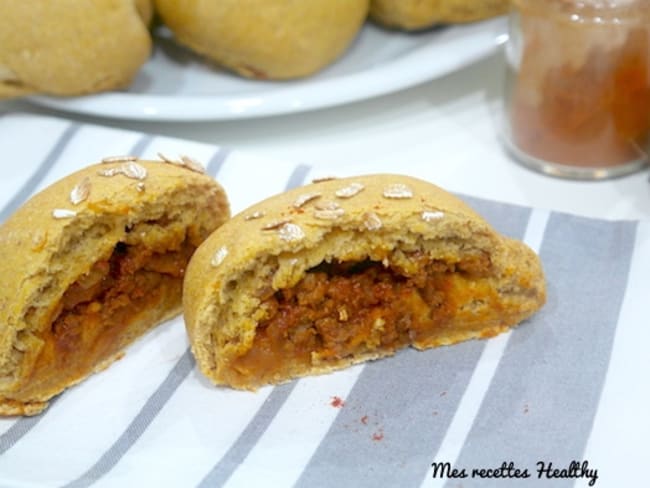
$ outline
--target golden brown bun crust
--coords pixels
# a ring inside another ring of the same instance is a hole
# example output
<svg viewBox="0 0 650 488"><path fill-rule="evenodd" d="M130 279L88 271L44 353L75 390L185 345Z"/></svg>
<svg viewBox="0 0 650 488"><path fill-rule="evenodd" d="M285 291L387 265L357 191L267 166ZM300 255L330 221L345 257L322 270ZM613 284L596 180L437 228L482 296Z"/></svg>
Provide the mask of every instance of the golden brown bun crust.
<svg viewBox="0 0 650 488"><path fill-rule="evenodd" d="M32 0L26 1L0 0L0 94L0 98L36 93L59 95L80 95L125 87L132 81L142 64L148 59L151 49L151 40L148 30L148 24L152 15L152 0L94 0L90 2L79 2L75 0Z"/></svg>
<svg viewBox="0 0 650 488"><path fill-rule="evenodd" d="M30 199L0 227L0 414L33 414L45 407L49 398L113 361L128 344L157 324L178 314L182 305L178 296L172 302L139 313L132 327L93 363L87 370L75 375L64 375L46 384L30 383L30 375L43 344L42 336L50 327L53 311L70 285L90 270L93 264L110 256L118 242L164 252L167 245L188 239L196 246L229 217L229 205L224 191L210 176L171 164L161 162L137 161L137 166L126 162L93 165L61 179ZM147 173L143 179L129 177L121 173L114 176L99 176L99 171L125 169L125 165ZM76 205L71 202L71 191L81 187L89 188L87 198ZM55 218L62 210L76 212L74 216L67 218Z"/></svg>
<svg viewBox="0 0 650 488"><path fill-rule="evenodd" d="M398 28L406 30L414 30L426 28L440 23L462 23L478 21L507 13L509 6L509 0L371 0L370 15L372 19L388 27Z"/></svg>
<svg viewBox="0 0 650 488"><path fill-rule="evenodd" d="M370 175L315 183L272 197L235 216L206 240L193 255L184 282L184 313L193 353L202 372L218 385L226 383L238 388L254 388L260 385L227 382L224 372L230 360L245 353L252 344L258 323L265 318L257 293L270 286L275 290L293 287L305 276L305 272L323 262L369 260L381 262L385 259L402 270L415 273L419 265L410 258L410 253L425 253L433 260L457 262L474 253L488 253L493 267L491 275L481 285L498 291L501 311L484 313L480 333L473 334L450 332L445 341L413 343L414 347L423 348L494 335L516 324L536 311L545 302L545 281L538 257L523 243L499 235L477 214L459 199L428 182L400 175ZM314 367L309 371L297 371L295 376L329 371L386 354L376 352ZM354 196L343 199L336 194L357 184L364 188ZM412 196L408 198L386 198L385 193L400 195L400 185L407 187ZM297 209L295 202L315 197ZM470 309L464 323L472 322ZM287 381L286 377L277 377L275 382Z"/></svg>
<svg viewBox="0 0 650 488"><path fill-rule="evenodd" d="M181 43L220 64L246 77L265 79L285 79L305 76L313 73L335 60L350 44L360 29L368 13L370 0L313 0L301 2L290 0L224 0L209 2L194 0L179 2L175 0L156 0L156 8L166 25L170 28Z"/></svg>

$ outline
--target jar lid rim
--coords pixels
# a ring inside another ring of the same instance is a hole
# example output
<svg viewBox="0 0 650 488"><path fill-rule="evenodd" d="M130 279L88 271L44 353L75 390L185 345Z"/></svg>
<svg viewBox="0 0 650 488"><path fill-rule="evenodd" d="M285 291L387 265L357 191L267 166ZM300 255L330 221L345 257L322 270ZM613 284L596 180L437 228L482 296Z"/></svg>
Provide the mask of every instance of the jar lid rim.
<svg viewBox="0 0 650 488"><path fill-rule="evenodd" d="M641 0L513 0L512 4L527 13L532 13L542 15L554 14L565 18L570 21L581 23L641 23L650 19L650 2Z"/></svg>

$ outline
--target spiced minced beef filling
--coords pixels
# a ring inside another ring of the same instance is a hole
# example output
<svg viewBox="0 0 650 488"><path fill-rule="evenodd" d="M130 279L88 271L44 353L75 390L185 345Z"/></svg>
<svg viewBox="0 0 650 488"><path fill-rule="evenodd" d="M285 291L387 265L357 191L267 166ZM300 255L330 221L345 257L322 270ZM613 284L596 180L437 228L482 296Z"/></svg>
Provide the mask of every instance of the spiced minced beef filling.
<svg viewBox="0 0 650 488"><path fill-rule="evenodd" d="M65 369L74 374L90 367L99 359L106 359L119 343L124 343L124 333L129 334L129 328L142 314L163 300L171 304L180 303L183 278L187 264L196 247L186 240L178 249L160 253L139 245L117 244L109 258L95 263L90 270L68 288L60 301L50 328L41 337L45 342L33 372L33 380L45 379L58 369Z"/></svg>
<svg viewBox="0 0 650 488"><path fill-rule="evenodd" d="M236 374L252 378L261 383L273 380L273 377L292 372L297 368L334 361L371 351L393 351L417 341L443 333L457 307L449 298L450 276L455 273L470 279L487 276L492 268L488 255L479 255L454 264L420 257L419 272L409 275L375 261L323 263L312 269L292 288L279 290L270 296L262 297L262 307L268 311L267 319L258 324L252 347L243 355L233 359L230 364Z"/></svg>

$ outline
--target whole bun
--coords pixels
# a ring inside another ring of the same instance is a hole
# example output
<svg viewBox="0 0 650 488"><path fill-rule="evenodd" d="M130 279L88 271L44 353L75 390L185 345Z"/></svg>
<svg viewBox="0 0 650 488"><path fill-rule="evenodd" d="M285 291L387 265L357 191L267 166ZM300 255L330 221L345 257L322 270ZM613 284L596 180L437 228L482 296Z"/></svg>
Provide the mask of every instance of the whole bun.
<svg viewBox="0 0 650 488"><path fill-rule="evenodd" d="M58 95L80 95L127 87L150 54L152 42L147 28L153 12L151 0L97 0L82 2L74 0L0 0L0 98L18 96L35 93Z"/></svg>
<svg viewBox="0 0 650 488"><path fill-rule="evenodd" d="M173 0L156 0L156 8L165 23L181 43L221 65L232 70L245 77L263 79L286 79L307 76L319 70L339 57L355 38L367 16L369 8L369 0L312 0L308 1L276 0L218 0L210 1L188 0L184 2Z"/></svg>
<svg viewBox="0 0 650 488"><path fill-rule="evenodd" d="M372 19L385 26L407 30L414 30L426 28L441 23L463 23L481 20L506 13L509 6L509 0L372 0L370 14Z"/></svg>

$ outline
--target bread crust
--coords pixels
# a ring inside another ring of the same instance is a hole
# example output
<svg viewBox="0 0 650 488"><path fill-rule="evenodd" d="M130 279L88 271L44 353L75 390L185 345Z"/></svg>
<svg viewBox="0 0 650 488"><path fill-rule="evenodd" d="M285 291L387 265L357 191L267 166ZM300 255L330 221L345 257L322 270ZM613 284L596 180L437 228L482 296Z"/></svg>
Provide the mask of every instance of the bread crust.
<svg viewBox="0 0 650 488"><path fill-rule="evenodd" d="M270 287L275 291L293 287L313 268L324 262L370 260L397 267L408 274L418 272L418 264L410 255L425 253L430 259L455 263L480 254L488 255L492 265L490 275L474 284L498 296L500 311L482 312L480 328L470 332L465 329L452 330L442 339L416 341L410 345L420 349L449 344L473 338L493 336L515 325L539 309L545 300L545 282L539 258L523 243L499 235L475 212L460 200L431 183L401 175L369 175L319 182L272 197L235 216L206 240L192 257L184 282L184 313L193 353L202 372L216 384L228 384L236 388L255 389L259 384L228 379L227 371L232 360L250 349L256 334L256 327L266 316L259 297L260 291ZM327 372L352 364L391 354L395 351L370 350L332 362L325 361L290 375L275 377L272 382L279 383L296 376ZM457 320L466 324L474 320L474 311L468 308L465 316Z"/></svg>
<svg viewBox="0 0 650 488"><path fill-rule="evenodd" d="M92 165L61 179L30 199L0 227L0 415L31 415L43 409L51 397L119 357L125 347L155 325L180 313L181 307L180 296L162 296L168 300L139 313L129 327L81 370L71 373L64 370L55 377L40 381L33 378L35 364L43 350L44 338L57 314L57 306L70 286L89 272L96 262L110 258L118 242L162 253L187 241L196 246L229 217L229 206L225 192L211 177L174 164L146 161L129 161Z"/></svg>
<svg viewBox="0 0 650 488"><path fill-rule="evenodd" d="M332 62L346 50L362 27L369 11L369 0L313 0L302 2L287 0L220 0L219 2L156 0L156 9L165 23L174 33L178 41L200 54L245 77L261 79L288 79L310 75Z"/></svg>
<svg viewBox="0 0 650 488"><path fill-rule="evenodd" d="M148 28L153 11L152 0L94 0L90 2L80 2L73 0L32 0L26 1L0 0L0 98L39 93L67 96L94 93L128 86L150 54L152 43Z"/></svg>
<svg viewBox="0 0 650 488"><path fill-rule="evenodd" d="M506 13L509 7L509 0L371 0L370 17L384 26L407 30L415 30L428 28L437 24L454 23L464 23L478 21Z"/></svg>

